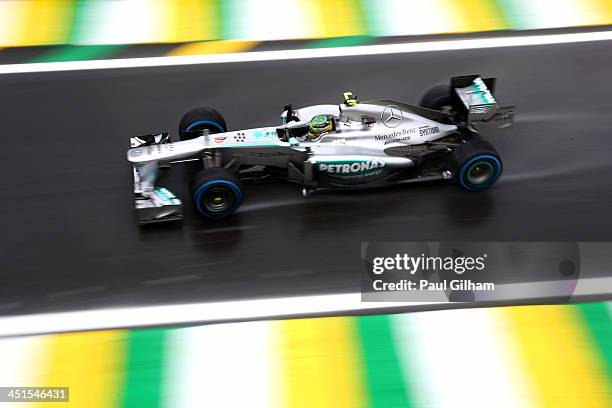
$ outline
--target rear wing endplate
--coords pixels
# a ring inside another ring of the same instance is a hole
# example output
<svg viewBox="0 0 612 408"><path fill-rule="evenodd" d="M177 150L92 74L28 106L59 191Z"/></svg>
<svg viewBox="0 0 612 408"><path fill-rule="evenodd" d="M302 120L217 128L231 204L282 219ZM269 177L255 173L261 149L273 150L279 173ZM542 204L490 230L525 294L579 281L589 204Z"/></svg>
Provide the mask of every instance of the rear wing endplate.
<svg viewBox="0 0 612 408"><path fill-rule="evenodd" d="M496 78L481 78L480 75L467 75L469 76L453 77L451 80L451 101L452 105L458 113L460 119L467 124L470 129L478 133L485 134L509 127L513 124L515 106L510 106L502 107L496 97L495 92Z"/></svg>

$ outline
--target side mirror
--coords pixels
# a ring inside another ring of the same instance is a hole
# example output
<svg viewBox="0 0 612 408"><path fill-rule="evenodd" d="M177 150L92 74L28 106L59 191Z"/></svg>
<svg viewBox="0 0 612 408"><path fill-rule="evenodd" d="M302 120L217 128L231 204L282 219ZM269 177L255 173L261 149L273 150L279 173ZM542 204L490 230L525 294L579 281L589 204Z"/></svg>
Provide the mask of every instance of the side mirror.
<svg viewBox="0 0 612 408"><path fill-rule="evenodd" d="M290 137L292 138L289 138L289 143L291 147L294 147L299 146L300 143L298 139L294 137Z"/></svg>

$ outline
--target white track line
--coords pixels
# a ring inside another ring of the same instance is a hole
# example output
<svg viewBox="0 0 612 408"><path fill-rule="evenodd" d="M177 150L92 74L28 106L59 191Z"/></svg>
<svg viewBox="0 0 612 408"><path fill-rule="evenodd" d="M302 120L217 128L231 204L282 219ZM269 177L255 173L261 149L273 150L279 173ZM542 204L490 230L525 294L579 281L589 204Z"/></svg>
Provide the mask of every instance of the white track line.
<svg viewBox="0 0 612 408"><path fill-rule="evenodd" d="M47 333L101 329L204 322L211 323L232 320L246 320L284 316L304 316L323 313L376 309L404 306L408 303L393 303L389 302L375 303L362 303L360 293L345 294L323 295L205 303L124 308L17 316L0 318L0 337L7 336L41 334ZM419 305L414 302L409 305Z"/></svg>
<svg viewBox="0 0 612 408"><path fill-rule="evenodd" d="M532 35L454 40L444 40L361 46L325 48L251 52L185 56L174 56L102 60L38 63L0 65L0 74L44 72L101 69L153 67L200 64L271 61L333 57L374 55L456 50L543 45L574 43L612 40L612 31L599 31L578 33L560 34Z"/></svg>
<svg viewBox="0 0 612 408"><path fill-rule="evenodd" d="M441 304L437 302L361 302L361 293L321 295L188 304L121 308L15 316L11 317L0 317L0 337L90 330L197 323L212 323L286 317L306 317L314 315L339 315L353 311L370 311L383 309L407 312L420 309L426 305ZM507 304L515 304L522 301L569 296L574 288L570 281L555 281L497 285L501 296L496 299ZM573 300L577 302L580 298L596 295L610 295L612 286L612 276L601 278L580 279L577 286L573 291ZM542 290L538 292L525 291L522 295L516 296L517 290L527 286L542 285ZM461 305L457 303L443 303L450 309Z"/></svg>

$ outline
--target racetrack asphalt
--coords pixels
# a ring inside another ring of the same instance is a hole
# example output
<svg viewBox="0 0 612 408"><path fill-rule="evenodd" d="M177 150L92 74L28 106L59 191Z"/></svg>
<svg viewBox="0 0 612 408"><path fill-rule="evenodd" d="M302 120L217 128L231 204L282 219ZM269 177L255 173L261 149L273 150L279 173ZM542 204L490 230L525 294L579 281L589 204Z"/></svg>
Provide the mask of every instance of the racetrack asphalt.
<svg viewBox="0 0 612 408"><path fill-rule="evenodd" d="M366 241L612 241L612 91L612 41L590 43L299 60L90 71L0 75L0 156L4 169L0 207L0 315L119 306L190 302L359 291L361 267L360 242ZM201 220L194 214L187 191L193 165L173 168L161 184L184 198L186 218L182 223L139 228L134 221L131 170L125 157L129 136L167 130L174 133L181 114L195 106L213 106L223 113L231 130L277 124L283 104L304 105L340 102L342 91L351 90L363 100L383 98L415 103L430 86L447 82L451 76L476 73L498 77L497 97L505 104L517 105L515 126L505 134L491 139L504 160L505 172L492 191L471 194L445 183L413 185L363 192L320 193L303 199L299 187L281 183L246 186L245 203L232 219L216 222Z"/></svg>

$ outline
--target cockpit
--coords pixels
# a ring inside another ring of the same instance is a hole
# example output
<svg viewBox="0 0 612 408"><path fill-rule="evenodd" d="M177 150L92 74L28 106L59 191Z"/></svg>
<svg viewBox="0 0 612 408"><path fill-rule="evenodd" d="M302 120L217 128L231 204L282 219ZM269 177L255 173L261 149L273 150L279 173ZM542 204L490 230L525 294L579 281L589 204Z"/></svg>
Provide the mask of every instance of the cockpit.
<svg viewBox="0 0 612 408"><path fill-rule="evenodd" d="M331 114L317 114L306 120L299 120L287 123L276 129L280 138L287 141L290 138L295 138L301 141L315 141L322 136L331 132L335 132L337 128L338 117Z"/></svg>
<svg viewBox="0 0 612 408"><path fill-rule="evenodd" d="M359 112L357 99L349 92L343 93L344 101L341 105L319 105L293 110L291 105L286 105L281 118L283 125L276 129L281 140L288 141L292 138L294 138L301 142L307 141L314 142L319 142L326 135L353 130L363 130L373 126L376 122L375 118L371 116L371 113Z"/></svg>
<svg viewBox="0 0 612 408"><path fill-rule="evenodd" d="M332 115L320 114L321 115L316 115L309 121L308 126L308 130L306 136L311 140L315 140L324 134L331 132L335 130L335 126L334 126L336 118Z"/></svg>
<svg viewBox="0 0 612 408"><path fill-rule="evenodd" d="M291 138L295 138L299 141L308 141L317 142L327 135L342 132L346 132L352 130L364 130L374 125L375 121L374 117L363 117L360 122L353 121L348 118L341 119L340 117L330 114L317 114L305 121L290 122L276 129L281 140L287 141Z"/></svg>

